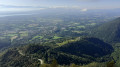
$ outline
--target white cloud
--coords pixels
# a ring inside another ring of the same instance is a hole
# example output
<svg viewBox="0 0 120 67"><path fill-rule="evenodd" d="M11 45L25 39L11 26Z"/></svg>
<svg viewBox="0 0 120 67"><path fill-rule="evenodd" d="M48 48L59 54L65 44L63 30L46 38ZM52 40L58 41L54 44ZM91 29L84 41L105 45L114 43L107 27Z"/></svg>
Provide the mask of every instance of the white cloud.
<svg viewBox="0 0 120 67"><path fill-rule="evenodd" d="M51 7L47 7L49 8L58 9L58 8L71 9L75 9L79 10L83 12L88 11L88 9L87 8L83 8L79 6L55 6Z"/></svg>
<svg viewBox="0 0 120 67"><path fill-rule="evenodd" d="M27 11L38 10L42 10L47 9L45 7L33 6L22 6L10 5L1 5L0 3L0 11Z"/></svg>
<svg viewBox="0 0 120 67"><path fill-rule="evenodd" d="M53 7L48 7L51 8L68 8L68 6L51 6Z"/></svg>
<svg viewBox="0 0 120 67"><path fill-rule="evenodd" d="M39 10L44 10L46 8L0 8L0 11L26 11Z"/></svg>
<svg viewBox="0 0 120 67"><path fill-rule="evenodd" d="M80 10L84 12L88 10L89 9L85 8Z"/></svg>
<svg viewBox="0 0 120 67"><path fill-rule="evenodd" d="M51 7L47 7L50 8L61 8L72 9L80 9L80 6L53 6Z"/></svg>

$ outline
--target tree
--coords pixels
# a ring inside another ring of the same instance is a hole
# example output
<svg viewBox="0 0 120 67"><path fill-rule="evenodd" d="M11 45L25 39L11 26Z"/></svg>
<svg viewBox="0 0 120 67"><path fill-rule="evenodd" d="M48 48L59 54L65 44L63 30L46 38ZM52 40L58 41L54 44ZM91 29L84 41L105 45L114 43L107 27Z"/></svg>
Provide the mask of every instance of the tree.
<svg viewBox="0 0 120 67"><path fill-rule="evenodd" d="M107 67L114 67L115 63L116 62L112 61L107 63Z"/></svg>
<svg viewBox="0 0 120 67"><path fill-rule="evenodd" d="M56 60L54 59L50 65L52 67L58 67L58 64Z"/></svg>
<svg viewBox="0 0 120 67"><path fill-rule="evenodd" d="M73 64L70 65L70 67L79 67L79 66L73 63Z"/></svg>
<svg viewBox="0 0 120 67"><path fill-rule="evenodd" d="M50 67L50 65L48 64L43 64L39 67Z"/></svg>

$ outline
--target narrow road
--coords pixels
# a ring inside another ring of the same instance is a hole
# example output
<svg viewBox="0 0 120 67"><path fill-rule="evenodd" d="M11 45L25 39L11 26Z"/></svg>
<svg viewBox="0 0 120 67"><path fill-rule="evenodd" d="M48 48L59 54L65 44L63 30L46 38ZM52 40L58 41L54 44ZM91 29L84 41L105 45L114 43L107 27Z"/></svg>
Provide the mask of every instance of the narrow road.
<svg viewBox="0 0 120 67"><path fill-rule="evenodd" d="M42 65L43 63L44 65L44 61L42 59L38 59Z"/></svg>

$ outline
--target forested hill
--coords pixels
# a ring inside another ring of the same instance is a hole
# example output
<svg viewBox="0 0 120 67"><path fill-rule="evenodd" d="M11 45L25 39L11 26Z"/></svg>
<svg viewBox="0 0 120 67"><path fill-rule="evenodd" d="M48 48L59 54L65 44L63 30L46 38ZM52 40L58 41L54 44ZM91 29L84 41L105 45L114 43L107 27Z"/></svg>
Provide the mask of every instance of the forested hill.
<svg viewBox="0 0 120 67"><path fill-rule="evenodd" d="M79 41L74 42L70 43L69 43L66 45L64 45L56 49L57 50L67 53L79 56L85 55L83 54L88 55L94 57L100 57L111 53L113 48L108 44L104 42L103 41L96 38L89 37L91 38L88 37L86 38L84 38Z"/></svg>
<svg viewBox="0 0 120 67"><path fill-rule="evenodd" d="M99 38L107 42L120 42L120 17L112 21L106 23L102 25L97 28L94 29L89 33L93 36Z"/></svg>
<svg viewBox="0 0 120 67"><path fill-rule="evenodd" d="M109 55L111 54L113 50L112 46L96 38L92 38L88 37L89 38L85 38L71 42L61 46L57 47L51 47L40 45L27 45L22 47L10 49L6 52L0 57L0 63L1 67L27 67L25 66L34 67L39 67L40 63L39 59L43 60L46 63L51 63L52 60L55 59L59 62L57 63L63 65L63 64L67 64L67 65L72 63L79 64L86 64L92 62L104 62L109 60L107 59L111 60L110 59Z"/></svg>

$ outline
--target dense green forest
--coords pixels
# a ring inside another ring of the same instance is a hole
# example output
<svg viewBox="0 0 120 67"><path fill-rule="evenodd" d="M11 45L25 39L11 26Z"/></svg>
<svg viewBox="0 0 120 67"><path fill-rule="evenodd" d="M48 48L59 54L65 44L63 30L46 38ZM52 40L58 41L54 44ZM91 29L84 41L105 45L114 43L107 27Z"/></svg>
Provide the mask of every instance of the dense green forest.
<svg viewBox="0 0 120 67"><path fill-rule="evenodd" d="M90 34L95 37L99 38L107 42L111 43L115 43L120 42L120 26L119 28L120 24L120 18L118 18L102 25L97 28L93 29L94 30L89 32L93 32Z"/></svg>

